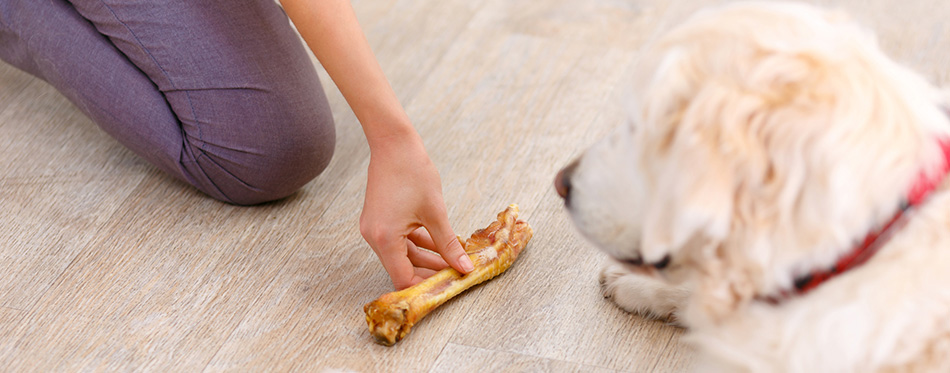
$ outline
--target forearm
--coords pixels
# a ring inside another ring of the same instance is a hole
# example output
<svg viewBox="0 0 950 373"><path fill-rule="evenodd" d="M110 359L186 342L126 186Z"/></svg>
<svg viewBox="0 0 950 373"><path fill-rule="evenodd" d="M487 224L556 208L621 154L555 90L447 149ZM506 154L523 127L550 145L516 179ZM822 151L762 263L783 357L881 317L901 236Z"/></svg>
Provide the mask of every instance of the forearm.
<svg viewBox="0 0 950 373"><path fill-rule="evenodd" d="M384 75L359 25L349 0L281 0L285 10L309 46L335 83L360 121L371 150L363 208L360 218L360 232L376 253L398 290L422 281L427 274L443 268L446 263L463 274L473 270L473 264L457 239L448 221L438 171L426 152L421 140ZM415 233L424 228L426 239ZM441 257L431 257L431 251L438 253Z"/></svg>
<svg viewBox="0 0 950 373"><path fill-rule="evenodd" d="M281 0L282 5L304 39L339 89L360 122L371 148L375 148L379 144L391 143L393 139L418 138L416 133L377 61L359 25L349 0Z"/></svg>

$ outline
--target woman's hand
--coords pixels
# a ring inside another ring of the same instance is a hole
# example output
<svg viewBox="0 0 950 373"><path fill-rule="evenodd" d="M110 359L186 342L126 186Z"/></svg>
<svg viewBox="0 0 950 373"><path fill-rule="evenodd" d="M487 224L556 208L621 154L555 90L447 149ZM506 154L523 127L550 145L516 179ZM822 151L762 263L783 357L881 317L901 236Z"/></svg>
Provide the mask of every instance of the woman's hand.
<svg viewBox="0 0 950 373"><path fill-rule="evenodd" d="M372 248L389 274L396 289L400 290L417 283L449 265L462 273L470 272L473 266L449 224L442 194L440 177L414 130L399 138L371 139L371 154L365 199L360 221L360 232Z"/></svg>

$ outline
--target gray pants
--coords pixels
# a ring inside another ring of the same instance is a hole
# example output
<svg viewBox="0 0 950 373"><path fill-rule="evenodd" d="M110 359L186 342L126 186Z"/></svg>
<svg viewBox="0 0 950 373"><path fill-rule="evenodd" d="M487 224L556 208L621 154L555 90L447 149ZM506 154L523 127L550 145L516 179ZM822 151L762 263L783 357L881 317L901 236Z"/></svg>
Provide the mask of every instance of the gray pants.
<svg viewBox="0 0 950 373"><path fill-rule="evenodd" d="M0 59L50 83L112 137L159 168L215 198L237 204L253 204L285 197L309 182L325 168L332 155L335 137L332 116L313 64L281 8L271 0L0 0Z"/></svg>

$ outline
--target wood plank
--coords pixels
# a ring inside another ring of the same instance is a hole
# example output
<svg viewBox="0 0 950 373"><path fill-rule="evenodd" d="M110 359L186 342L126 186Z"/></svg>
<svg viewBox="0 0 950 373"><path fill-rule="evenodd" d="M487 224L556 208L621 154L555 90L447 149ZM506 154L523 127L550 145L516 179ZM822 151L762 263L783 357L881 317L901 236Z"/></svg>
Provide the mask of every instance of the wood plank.
<svg viewBox="0 0 950 373"><path fill-rule="evenodd" d="M323 368L342 368L360 371L414 371L427 370L449 337L445 333L453 328L458 316L437 311L432 315L438 322L422 325L412 332L420 337L409 339L392 348L375 344L369 335L362 310L363 304L392 289L388 278L375 256L362 240L357 230L362 181L353 180L351 192L341 194L336 201L338 205L323 216L320 229L314 229L301 243L299 249L251 312L255 317L244 320L208 366L209 371L250 370L311 371Z"/></svg>
<svg viewBox="0 0 950 373"><path fill-rule="evenodd" d="M557 170L616 125L623 123L619 83L623 72L636 55L632 51L610 48L589 47L578 44L565 45L547 39L522 35L500 35L490 31L478 30L467 33L445 57L441 68L435 71L409 110L441 174L450 215L458 221L458 228L476 228L496 210L510 203L519 203L529 218L539 197L553 194L552 182Z"/></svg>
<svg viewBox="0 0 950 373"><path fill-rule="evenodd" d="M620 370L647 371L657 363L660 356L684 349L678 342L682 330L626 313L602 297L596 275L605 259L594 249L577 241L570 232L572 228L560 208L552 201L534 213L534 224L545 229L537 234L522 258L509 272L483 287L478 297L471 297L466 320L455 332L451 342L479 347Z"/></svg>
<svg viewBox="0 0 950 373"><path fill-rule="evenodd" d="M950 41L950 26L946 21L950 16L950 7L947 2L939 0L923 0L905 3L883 0L856 1L852 0L815 1L820 4L843 9L872 31L887 54L896 60L916 70L935 82L945 86L950 83L950 55L945 47Z"/></svg>
<svg viewBox="0 0 950 373"><path fill-rule="evenodd" d="M510 373L523 372L567 372L600 373L618 372L613 370L556 360L547 359L501 351L496 351L449 343L442 351L431 372L453 372L457 373L502 372Z"/></svg>
<svg viewBox="0 0 950 373"><path fill-rule="evenodd" d="M422 84L426 82L430 74L441 62L441 57L450 46L454 45L459 34L464 31L471 19L482 5L478 2L459 0L399 0L390 2L370 1L361 1L354 3L359 19L376 57L401 102L405 105L410 105Z"/></svg>
<svg viewBox="0 0 950 373"><path fill-rule="evenodd" d="M37 312L25 320L15 350L1 360L11 370L32 369L47 371L100 369L115 370L199 370L203 368L287 260L302 238L298 233L306 230L319 216L309 216L309 211L321 211L324 200L291 198L282 202L251 208L236 207L211 200L191 188L169 184L159 175L154 175L137 188L116 214L122 217L94 238L35 308Z"/></svg>
<svg viewBox="0 0 950 373"><path fill-rule="evenodd" d="M23 92L27 91L32 86L41 84L34 78L28 74L17 69L10 65L0 61L0 113L4 112L8 106L20 103L24 101L24 96ZM8 124L19 124L19 122L5 122ZM4 123L0 123L0 128L3 128Z"/></svg>
<svg viewBox="0 0 950 373"><path fill-rule="evenodd" d="M51 87L40 81L5 66L5 81L12 79L21 82L0 91L0 97L8 97L0 109L0 149L4 149L0 166L0 215L0 221L10 223L0 231L0 268L0 306L27 310L31 308L74 258L81 248L108 222L118 205L143 178L143 171L151 168L102 132Z"/></svg>
<svg viewBox="0 0 950 373"><path fill-rule="evenodd" d="M637 2L610 0L590 0L584 1L562 0L535 1L529 0L490 0L485 2L482 10L472 24L473 28L494 29L501 33L512 35L520 34L553 39L563 42L606 47L637 48L651 36L658 20L664 16L669 6L678 2L658 1L641 1Z"/></svg>
<svg viewBox="0 0 950 373"><path fill-rule="evenodd" d="M14 343L16 342L15 333L16 330L26 313L25 311L4 307L0 307L0 356L4 355L13 349Z"/></svg>
<svg viewBox="0 0 950 373"><path fill-rule="evenodd" d="M0 231L0 240L6 244L0 246L0 306L27 310L31 309L85 246L109 221L117 206L111 205L115 198L121 198L129 194L142 177L110 177L104 178L41 183L25 185L4 185L0 187L0 220L7 222L15 222L13 226Z"/></svg>

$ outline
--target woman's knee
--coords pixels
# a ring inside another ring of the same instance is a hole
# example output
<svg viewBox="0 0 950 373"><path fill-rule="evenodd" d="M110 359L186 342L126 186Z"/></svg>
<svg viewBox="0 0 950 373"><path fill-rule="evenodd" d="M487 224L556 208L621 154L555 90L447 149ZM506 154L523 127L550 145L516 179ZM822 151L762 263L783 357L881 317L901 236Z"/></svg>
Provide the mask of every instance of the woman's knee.
<svg viewBox="0 0 950 373"><path fill-rule="evenodd" d="M203 121L199 119L193 132L200 134L198 139L189 137L187 151L193 155L188 157L193 159L192 174L193 184L211 196L227 202L242 205L252 205L284 198L298 190L317 176L326 168L332 156L335 143L335 133L332 115L325 97L321 94L317 100L306 100L302 102L292 99L268 96L254 100L247 105L230 111L231 115Z"/></svg>

